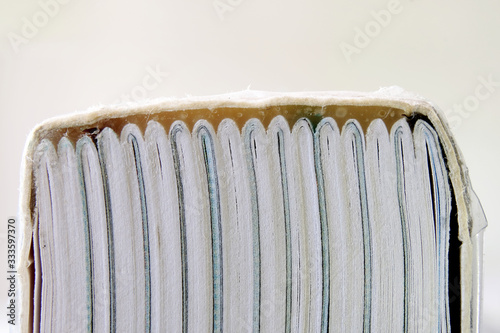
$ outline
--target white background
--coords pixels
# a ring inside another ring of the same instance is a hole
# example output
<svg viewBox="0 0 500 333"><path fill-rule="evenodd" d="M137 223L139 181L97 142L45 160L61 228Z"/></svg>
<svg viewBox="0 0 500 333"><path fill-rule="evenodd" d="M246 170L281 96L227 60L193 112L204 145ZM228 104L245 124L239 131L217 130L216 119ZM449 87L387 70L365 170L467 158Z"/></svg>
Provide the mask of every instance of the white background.
<svg viewBox="0 0 500 333"><path fill-rule="evenodd" d="M292 0L266 1L262 0L120 1L64 0L0 0L0 172L1 176L0 203L0 265L6 266L6 218L17 214L20 161L26 136L34 125L49 117L70 113L97 104L107 104L126 99L128 94L136 98L216 94L247 89L279 91L338 90L374 91L383 86L397 85L426 97L448 112L453 121L453 131L470 169L470 177L489 220L485 241L483 332L500 332L500 229L499 174L500 114L497 109L500 104L500 1L402 0L393 7L388 1L351 1ZM1 269L0 274L0 329L5 325L6 282ZM378 11L394 9L382 25L375 20L372 11ZM146 79L149 84L143 84L150 71L160 72L156 80ZM346 57L342 49L348 44L357 51ZM218 14L213 5L225 6L226 11ZM361 37L359 31L366 28L371 36ZM488 86L483 85L484 80L494 82ZM57 3L57 7L42 4Z"/></svg>

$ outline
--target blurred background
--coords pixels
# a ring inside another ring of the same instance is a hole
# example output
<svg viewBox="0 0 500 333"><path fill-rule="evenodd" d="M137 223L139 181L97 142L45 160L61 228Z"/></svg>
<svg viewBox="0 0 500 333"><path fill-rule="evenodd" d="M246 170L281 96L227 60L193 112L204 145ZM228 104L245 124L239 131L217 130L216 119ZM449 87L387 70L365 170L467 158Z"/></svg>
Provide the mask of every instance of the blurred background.
<svg viewBox="0 0 500 333"><path fill-rule="evenodd" d="M451 126L468 165L473 186L482 202L489 224L485 235L484 272L483 332L500 332L500 214L499 194L500 136L500 19L500 2L495 0L469 1L392 0L362 1L282 0L277 1L251 0L132 1L60 0L0 0L0 174L2 186L0 190L0 306L0 332L7 329L5 305L7 301L6 274L6 234L8 217L17 215L21 155L27 135L36 124L50 117L87 109L92 105L141 100L165 96L209 95L248 89L278 91L344 90L372 91L385 86L397 85L430 99L447 113Z"/></svg>

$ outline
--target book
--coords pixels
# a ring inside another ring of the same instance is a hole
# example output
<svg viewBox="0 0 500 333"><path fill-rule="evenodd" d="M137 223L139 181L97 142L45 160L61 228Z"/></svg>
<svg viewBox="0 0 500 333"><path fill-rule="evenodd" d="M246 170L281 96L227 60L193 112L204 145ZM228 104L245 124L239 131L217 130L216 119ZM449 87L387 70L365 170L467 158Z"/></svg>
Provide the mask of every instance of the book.
<svg viewBox="0 0 500 333"><path fill-rule="evenodd" d="M444 117L430 102L395 88L386 88L374 93L323 92L311 93L272 93L249 91L218 96L160 100L147 103L96 108L86 112L49 120L35 128L26 145L21 201L23 233L19 271L22 291L20 321L22 332L262 332L331 332L348 331L467 332L479 330L482 235L486 222L478 200L471 187L464 161Z"/></svg>

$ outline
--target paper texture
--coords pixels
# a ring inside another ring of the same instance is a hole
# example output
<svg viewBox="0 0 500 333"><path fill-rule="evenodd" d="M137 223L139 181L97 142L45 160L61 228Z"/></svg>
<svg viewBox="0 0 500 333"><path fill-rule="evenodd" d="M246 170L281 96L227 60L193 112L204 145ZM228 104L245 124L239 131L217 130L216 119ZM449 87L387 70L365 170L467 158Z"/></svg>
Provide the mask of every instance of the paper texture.
<svg viewBox="0 0 500 333"><path fill-rule="evenodd" d="M32 306L31 291L32 286L33 262L31 255L34 222L33 209L33 178L32 169L35 150L39 140L55 129L73 127L84 127L106 119L142 115L180 110L227 108L260 108L277 105L297 105L320 106L330 105L347 106L379 106L401 109L406 117L420 116L427 117L439 136L448 164L450 181L454 190L458 216L458 236L462 244L460 251L461 263L462 332L467 332L478 329L479 316L481 253L481 232L487 224L478 201L472 190L461 152L456 146L445 118L433 105L418 96L403 91L395 86L370 93L342 92L322 92L276 93L251 91L215 96L178 99L161 99L142 104L132 104L112 106L99 106L84 112L48 120L35 128L32 132L26 144L24 153L20 207L21 227L21 247L18 271L20 276L21 292L21 302L20 323L22 332L28 332L32 321L30 310Z"/></svg>

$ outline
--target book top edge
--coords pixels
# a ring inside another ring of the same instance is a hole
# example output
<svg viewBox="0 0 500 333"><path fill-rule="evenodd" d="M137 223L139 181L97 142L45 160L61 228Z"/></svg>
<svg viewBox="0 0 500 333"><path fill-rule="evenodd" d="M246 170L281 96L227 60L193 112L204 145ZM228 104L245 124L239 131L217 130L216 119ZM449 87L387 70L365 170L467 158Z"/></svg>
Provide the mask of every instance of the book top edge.
<svg viewBox="0 0 500 333"><path fill-rule="evenodd" d="M178 110L232 108L263 108L271 106L290 105L320 106L333 105L356 105L363 106L370 105L394 107L402 109L409 115L416 106L426 106L432 108L430 103L416 94L410 93L398 87L386 87L373 92L333 91L301 92L273 92L248 90L224 94L207 96L189 96L181 98L159 98L147 101L109 105L97 105L83 111L77 111L66 115L54 117L46 120L35 127L31 134L35 134L56 128L86 125L107 118L120 118L132 115L148 114Z"/></svg>

